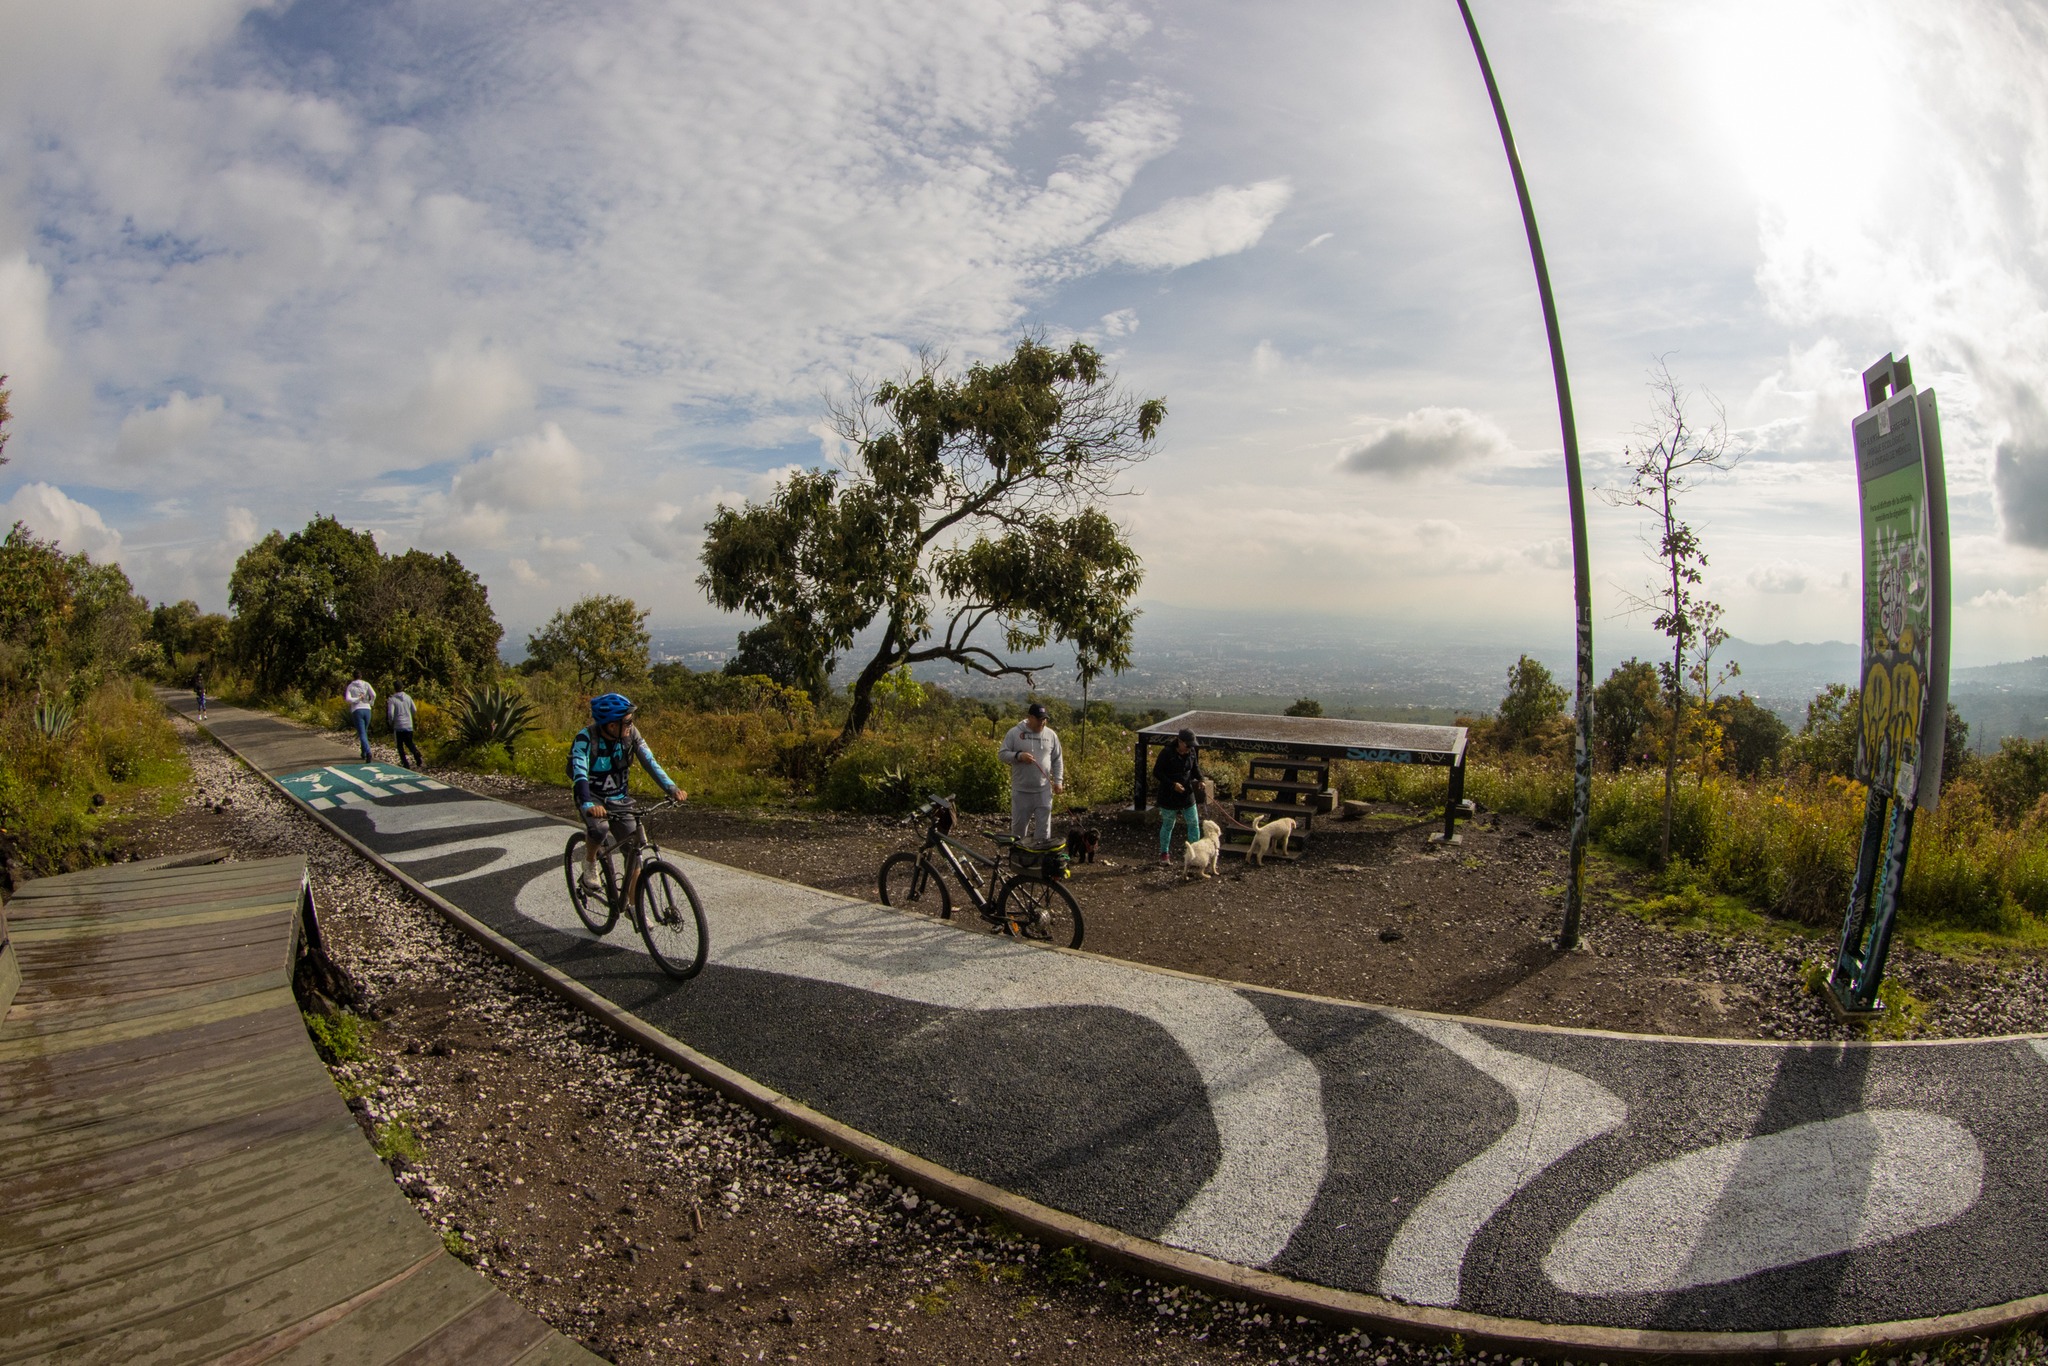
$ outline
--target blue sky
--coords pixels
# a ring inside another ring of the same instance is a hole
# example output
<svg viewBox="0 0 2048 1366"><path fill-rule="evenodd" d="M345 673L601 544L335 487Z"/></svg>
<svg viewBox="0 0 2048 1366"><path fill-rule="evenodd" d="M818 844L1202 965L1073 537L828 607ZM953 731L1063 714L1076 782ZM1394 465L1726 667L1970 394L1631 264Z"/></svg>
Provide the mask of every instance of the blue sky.
<svg viewBox="0 0 2048 1366"><path fill-rule="evenodd" d="M766 490L781 470L826 459L823 404L855 375L888 375L926 345L964 361L1000 353L1025 329L1094 340L1133 387L1169 400L1164 440L1116 508L1146 558L1148 601L1358 618L1366 630L1449 629L1549 648L1569 639L1570 591L1556 417L1529 263L1491 116L1452 0L1160 4L1017 0L564 5L471 0L319 5L105 1L8 7L0 70L0 356L17 412L0 512L125 566L144 593L224 606L226 570L255 536L329 511L399 547L454 550L482 574L515 633L588 590L630 594L671 627L713 618L692 585L699 529L715 505ZM1476 0L1543 219L1591 477L1608 483L1649 407L1646 373L1661 355L1750 455L1695 503L1732 630L1754 640L1852 637L1857 533L1846 438L1861 368L1896 350L1942 395L1955 537L1958 663L2048 653L2048 266L2038 250L2048 218L2048 19L2033 5ZM1646 574L1636 522L1594 500L1593 549L1603 631Z"/></svg>

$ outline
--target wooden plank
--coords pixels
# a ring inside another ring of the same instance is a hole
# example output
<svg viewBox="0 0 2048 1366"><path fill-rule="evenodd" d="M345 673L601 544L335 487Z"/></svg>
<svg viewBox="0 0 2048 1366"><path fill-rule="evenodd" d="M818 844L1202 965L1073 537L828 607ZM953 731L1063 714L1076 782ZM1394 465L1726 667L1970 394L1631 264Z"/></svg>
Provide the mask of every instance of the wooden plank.
<svg viewBox="0 0 2048 1366"><path fill-rule="evenodd" d="M82 999L91 999L107 1004L158 999L183 989L244 977L267 977L275 983L284 977L276 965L279 954L271 943L253 945L227 944L211 955L183 955L169 959L125 958L66 970L59 982L49 982L41 972L18 996L12 1013L23 1021L76 1008Z"/></svg>
<svg viewBox="0 0 2048 1366"><path fill-rule="evenodd" d="M356 1147L366 1147L359 1131L352 1134L337 1125L322 1124L278 1137L267 1144L260 1161L251 1159L251 1150L220 1151L176 1169L157 1173L145 1182L57 1191L58 1199L37 1206L12 1208L0 1235L0 1281L11 1293L26 1287L25 1277L52 1262L51 1250L126 1229L160 1230L187 1218L199 1220L223 1218L252 1198L283 1208L295 1203L318 1204L331 1191L365 1191L373 1194L391 1182L381 1163L354 1161ZM290 1179L289 1190L279 1191L280 1174Z"/></svg>
<svg viewBox="0 0 2048 1366"><path fill-rule="evenodd" d="M90 1158L60 1169L27 1172L9 1181L9 1208L29 1210L63 1204L80 1196L154 1180L225 1154L297 1134L324 1130L360 1141L360 1134L334 1097L303 1097L248 1114L219 1117L215 1121L151 1135L150 1141L122 1147L106 1147Z"/></svg>
<svg viewBox="0 0 2048 1366"><path fill-rule="evenodd" d="M222 1243L231 1236L317 1218L332 1219L366 1207L391 1189L389 1175L378 1164L353 1162L330 1132L226 1156L118 1196L104 1192L91 1199L39 1211L34 1228L19 1234L11 1230L0 1263L8 1289L0 1294L0 1319L19 1306L63 1295L84 1293L93 1286L113 1281L129 1284L177 1256ZM358 1133L348 1140L360 1148L362 1140Z"/></svg>
<svg viewBox="0 0 2048 1366"><path fill-rule="evenodd" d="M153 906L130 913L92 911L27 919L17 925L12 936L23 946L72 939L99 939L117 935L209 925L271 917L286 920L297 913L297 903L280 904L275 898L267 895L224 904L217 901L205 906L186 909Z"/></svg>
<svg viewBox="0 0 2048 1366"><path fill-rule="evenodd" d="M0 1068L0 1108L27 1111L54 1098L89 1094L101 1088L131 1085L152 1074L201 1070L236 1057L252 1056L275 1049L296 1049L304 1037L303 1020L294 1012L275 1011L93 1046L66 1054L62 1068Z"/></svg>
<svg viewBox="0 0 2048 1366"><path fill-rule="evenodd" d="M589 1362L595 1360L449 1257L377 1160L314 1053L288 983L299 939L305 863L296 858L203 869L110 869L26 890L6 950L21 979L0 1020L0 1361L165 1362Z"/></svg>
<svg viewBox="0 0 2048 1366"><path fill-rule="evenodd" d="M0 1026L0 1064L19 1059L43 1056L121 1039L135 1038L265 1010L296 1005L288 986L278 984L278 974L272 973L178 989L156 998L109 1003L62 1014L41 1014L31 1019L11 1018Z"/></svg>
<svg viewBox="0 0 2048 1366"><path fill-rule="evenodd" d="M355 1289L394 1277L431 1250L435 1242L395 1188L386 1186L397 1207L367 1218L360 1203L266 1227L243 1229L199 1247L183 1247L153 1266L127 1267L74 1291L0 1306L0 1363L64 1349L66 1355L90 1342L89 1360L132 1361L171 1356L203 1361L304 1318L307 1311L347 1298Z"/></svg>
<svg viewBox="0 0 2048 1366"><path fill-rule="evenodd" d="M216 885L260 876L303 877L304 856L288 855L264 859L213 864L202 867L149 868L141 864L112 865L35 879L21 886L15 898L22 901L70 894L77 889L107 885L166 888L197 884Z"/></svg>
<svg viewBox="0 0 2048 1366"><path fill-rule="evenodd" d="M295 900L302 885L270 872L233 878L222 875L204 882L195 877L173 886L151 887L125 882L44 895L18 897L11 905L15 921L70 910L75 913L90 909L115 910L146 905L190 905L267 895L280 902Z"/></svg>
<svg viewBox="0 0 2048 1366"><path fill-rule="evenodd" d="M82 1164L207 1128L238 1116L251 1116L298 1105L310 1099L327 1100L336 1094L324 1076L307 1077L308 1060L286 1052L266 1060L269 1066L238 1068L230 1075L214 1072L180 1078L178 1085L156 1088L130 1103L113 1096L75 1102L50 1115L49 1122L34 1133L33 1142L24 1136L14 1151L0 1151L0 1177L22 1181L75 1164Z"/></svg>
<svg viewBox="0 0 2048 1366"><path fill-rule="evenodd" d="M500 1363L518 1359L554 1332L546 1323L500 1293L484 1299L433 1334L392 1359L392 1366L463 1366L467 1363Z"/></svg>

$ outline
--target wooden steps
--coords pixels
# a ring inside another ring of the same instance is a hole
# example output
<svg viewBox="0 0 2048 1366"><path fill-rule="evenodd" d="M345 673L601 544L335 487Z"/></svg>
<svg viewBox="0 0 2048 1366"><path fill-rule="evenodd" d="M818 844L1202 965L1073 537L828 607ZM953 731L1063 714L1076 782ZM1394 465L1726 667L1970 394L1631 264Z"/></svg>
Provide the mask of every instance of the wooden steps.
<svg viewBox="0 0 2048 1366"><path fill-rule="evenodd" d="M1285 850L1275 849L1269 857L1296 860L1304 849L1314 818L1332 803L1329 788L1330 761L1257 755L1249 760L1240 798L1232 803L1236 819L1249 825L1251 816L1294 820L1295 828ZM1254 834L1248 829L1229 828L1224 831L1222 853L1243 857L1248 850ZM1271 794L1261 799L1250 795L1256 791Z"/></svg>

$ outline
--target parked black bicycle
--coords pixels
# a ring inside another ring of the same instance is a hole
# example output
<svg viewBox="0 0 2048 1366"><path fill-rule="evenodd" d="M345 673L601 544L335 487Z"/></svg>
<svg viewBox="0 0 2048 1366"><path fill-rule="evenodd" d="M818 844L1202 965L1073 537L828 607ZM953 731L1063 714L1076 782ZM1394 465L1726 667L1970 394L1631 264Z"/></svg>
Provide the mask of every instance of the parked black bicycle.
<svg viewBox="0 0 2048 1366"><path fill-rule="evenodd" d="M882 865L879 877L880 900L886 905L952 919L953 900L943 873L948 868L982 918L1000 933L1077 949L1082 944L1085 926L1079 906L1063 883L1069 873L1064 841L1039 846L998 836L999 853L990 856L952 834L957 816L951 799L933 796L915 815L927 821L924 843L917 849L892 854ZM1003 878L1004 849L1013 871Z"/></svg>
<svg viewBox="0 0 2048 1366"><path fill-rule="evenodd" d="M608 834L600 848L597 862L602 885L601 896L587 891L581 882L587 833L580 830L569 838L563 857L570 897L580 919L597 936L608 934L630 903L637 928L656 963L672 978L687 979L699 973L708 953L708 931L699 896L682 869L662 855L647 826L645 816L681 803L665 801L646 807L628 807L625 811L640 818L628 843Z"/></svg>

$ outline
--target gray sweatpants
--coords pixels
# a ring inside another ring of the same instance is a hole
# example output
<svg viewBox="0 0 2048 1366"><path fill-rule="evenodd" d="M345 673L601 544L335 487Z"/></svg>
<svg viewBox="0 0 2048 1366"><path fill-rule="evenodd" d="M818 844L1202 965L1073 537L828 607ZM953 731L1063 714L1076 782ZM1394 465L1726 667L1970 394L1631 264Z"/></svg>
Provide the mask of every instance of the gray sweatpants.
<svg viewBox="0 0 2048 1366"><path fill-rule="evenodd" d="M1051 794L1038 795L1013 792L1011 834L1019 840L1049 841L1051 837Z"/></svg>

